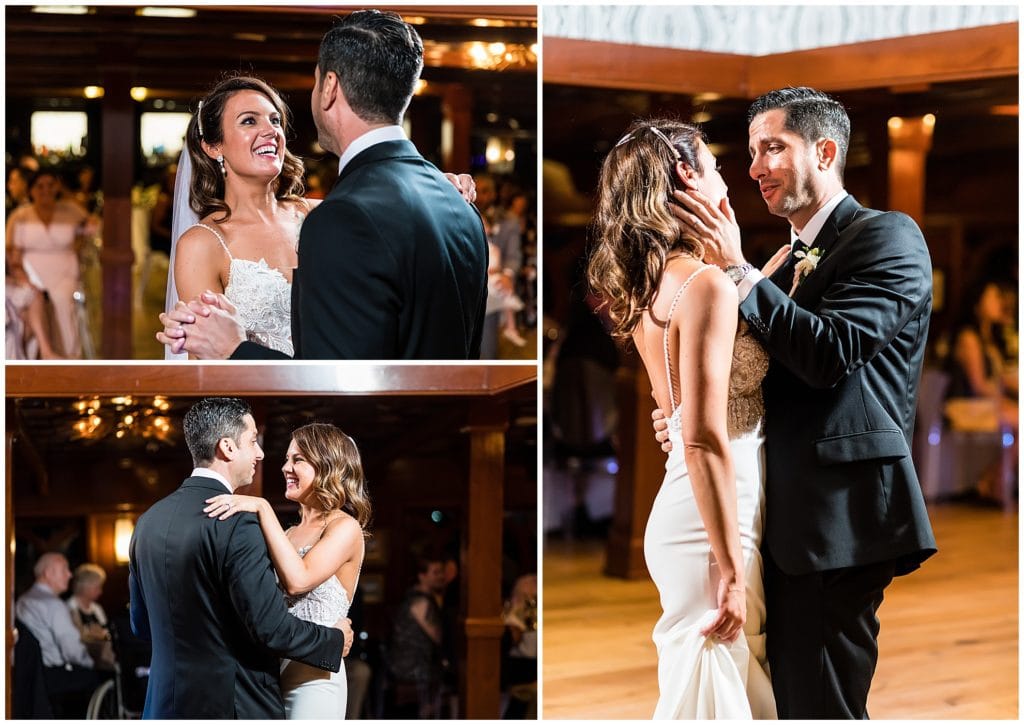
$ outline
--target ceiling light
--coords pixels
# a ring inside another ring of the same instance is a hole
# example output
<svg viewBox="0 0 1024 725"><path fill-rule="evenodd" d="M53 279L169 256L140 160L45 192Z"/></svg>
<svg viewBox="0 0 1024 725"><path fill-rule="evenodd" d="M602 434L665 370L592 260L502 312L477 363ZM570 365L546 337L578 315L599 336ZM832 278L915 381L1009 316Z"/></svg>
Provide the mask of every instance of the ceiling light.
<svg viewBox="0 0 1024 725"><path fill-rule="evenodd" d="M148 94L148 89L145 87L132 87L130 91L131 97L136 101L141 103L145 100Z"/></svg>
<svg viewBox="0 0 1024 725"><path fill-rule="evenodd" d="M197 12L195 9L174 7L143 7L136 10L136 16L153 17L176 18L191 18L196 16Z"/></svg>
<svg viewBox="0 0 1024 725"><path fill-rule="evenodd" d="M85 98L90 99L102 98L104 95L104 88L101 86L86 86L83 90L83 94Z"/></svg>
<svg viewBox="0 0 1024 725"><path fill-rule="evenodd" d="M36 13L57 14L80 15L89 14L89 8L85 6L74 6L70 5L64 6L51 6L34 6L31 11Z"/></svg>

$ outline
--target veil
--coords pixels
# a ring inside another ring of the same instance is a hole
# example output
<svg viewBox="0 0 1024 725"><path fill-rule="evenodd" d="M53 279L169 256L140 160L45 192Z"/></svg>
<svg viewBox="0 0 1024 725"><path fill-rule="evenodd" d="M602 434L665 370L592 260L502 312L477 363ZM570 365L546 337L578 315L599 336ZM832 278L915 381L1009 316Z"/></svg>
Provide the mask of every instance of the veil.
<svg viewBox="0 0 1024 725"><path fill-rule="evenodd" d="M198 216L190 206L190 192L192 177L192 167L187 145L182 150L178 162L173 199L171 233L171 248L169 258L168 278L165 299L165 312L174 308L179 300L174 277L175 261L177 242L183 233L199 221ZM188 353L173 354L169 347L165 347L165 360L184 360L188 358Z"/></svg>

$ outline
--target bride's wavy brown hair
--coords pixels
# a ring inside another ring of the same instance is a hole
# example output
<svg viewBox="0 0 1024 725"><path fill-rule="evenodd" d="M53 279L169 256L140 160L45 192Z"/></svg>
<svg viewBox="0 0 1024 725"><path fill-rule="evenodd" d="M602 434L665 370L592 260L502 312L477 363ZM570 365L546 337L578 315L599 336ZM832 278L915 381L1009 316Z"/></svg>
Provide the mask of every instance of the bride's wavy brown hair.
<svg viewBox="0 0 1024 725"><path fill-rule="evenodd" d="M202 218L218 212L224 215L214 221L222 223L230 218L231 210L224 200L225 192L225 180L219 164L202 150L201 141L214 145L224 141L223 112L227 101L236 93L243 90L252 90L265 96L280 115L283 134L287 137L289 130L289 109L280 96L269 84L256 77L239 75L226 78L218 83L201 101L201 105L192 115L186 131L186 145L191 161L193 172L190 190L190 207ZM302 202L304 168L303 162L286 148L281 172L273 183L275 196L279 199Z"/></svg>
<svg viewBox="0 0 1024 725"><path fill-rule="evenodd" d="M628 340L656 292L669 255L678 251L702 259L705 250L698 241L681 234L678 223L668 207L671 192L677 188L673 147L681 160L699 175L704 173L698 158L698 143L704 136L697 126L669 119L656 118L635 121L604 160L599 180L597 208L592 226L595 242L587 269L588 283L606 307L612 324L611 335L621 340Z"/></svg>
<svg viewBox="0 0 1024 725"><path fill-rule="evenodd" d="M367 493L360 453L354 441L336 426L325 423L311 423L296 429L292 434L292 439L315 471L312 496L318 509L325 512L342 510L354 517L366 536L371 517L371 504Z"/></svg>

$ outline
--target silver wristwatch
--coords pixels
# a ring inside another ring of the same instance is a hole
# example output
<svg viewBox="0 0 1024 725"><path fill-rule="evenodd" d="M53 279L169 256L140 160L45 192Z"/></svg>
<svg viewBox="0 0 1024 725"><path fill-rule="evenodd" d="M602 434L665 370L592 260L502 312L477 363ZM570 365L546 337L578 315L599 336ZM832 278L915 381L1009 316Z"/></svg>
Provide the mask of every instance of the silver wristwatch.
<svg viewBox="0 0 1024 725"><path fill-rule="evenodd" d="M742 281L753 268L753 265L749 263L745 263L738 265L730 265L725 268L724 271L731 280L737 285Z"/></svg>

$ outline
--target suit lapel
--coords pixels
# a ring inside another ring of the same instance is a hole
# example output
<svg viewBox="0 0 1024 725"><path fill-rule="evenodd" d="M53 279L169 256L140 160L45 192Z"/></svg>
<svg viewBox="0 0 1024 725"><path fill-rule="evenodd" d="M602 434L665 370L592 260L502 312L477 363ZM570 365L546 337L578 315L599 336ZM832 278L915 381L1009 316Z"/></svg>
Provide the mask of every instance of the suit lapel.
<svg viewBox="0 0 1024 725"><path fill-rule="evenodd" d="M816 248L822 250L818 268L811 272L798 286L793 296L795 301L814 301L820 298L822 292L813 282L821 267L831 265L831 259L846 240L841 238L842 233L854 220L862 208L852 195L847 195L835 208L808 249ZM789 267L789 285L792 286L793 269ZM823 280L828 275L821 275Z"/></svg>

